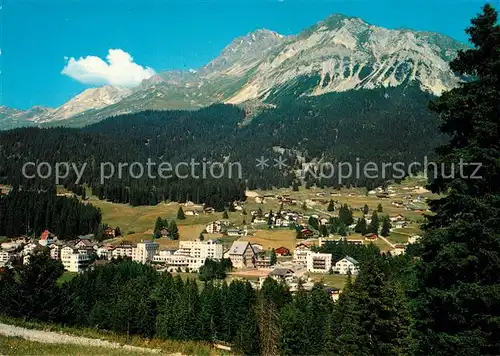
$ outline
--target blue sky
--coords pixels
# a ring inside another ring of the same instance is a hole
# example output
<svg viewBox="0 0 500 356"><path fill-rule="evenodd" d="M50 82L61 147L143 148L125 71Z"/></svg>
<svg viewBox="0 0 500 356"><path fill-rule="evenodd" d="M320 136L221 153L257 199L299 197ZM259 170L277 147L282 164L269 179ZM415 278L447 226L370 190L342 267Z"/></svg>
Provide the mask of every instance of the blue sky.
<svg viewBox="0 0 500 356"><path fill-rule="evenodd" d="M463 31L485 2L478 0L424 0L420 1L396 0L296 0L167 1L153 0L0 0L1 8L0 28L1 104L17 108L28 108L34 105L56 107L90 86L61 73L69 58L95 56L105 60L110 49L120 49L130 54L140 67L134 68L140 73L151 68L158 72L171 69L183 69L198 68L217 56L232 39L259 28L267 28L285 35L295 34L336 12L363 18L367 22L389 28L406 28L440 32L463 42L467 40Z"/></svg>

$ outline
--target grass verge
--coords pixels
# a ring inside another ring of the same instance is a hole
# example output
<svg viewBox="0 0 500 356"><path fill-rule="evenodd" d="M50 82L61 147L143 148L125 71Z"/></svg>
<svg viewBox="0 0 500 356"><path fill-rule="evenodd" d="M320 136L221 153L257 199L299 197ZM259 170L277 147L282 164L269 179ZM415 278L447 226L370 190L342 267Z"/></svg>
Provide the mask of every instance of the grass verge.
<svg viewBox="0 0 500 356"><path fill-rule="evenodd" d="M2 316L0 316L0 322L30 329L40 330L64 333L69 335L78 336L109 341L125 345L162 350L162 353L181 353L187 355L221 355L222 353L218 350L214 349L210 343L197 341L164 340L155 338L151 339L137 336L129 336L95 328L78 328L48 323L42 323L34 321L29 321ZM38 354L32 352L23 354L26 355ZM99 348L106 351L111 349ZM63 345L69 347L73 345ZM66 355L71 354L75 353L66 353Z"/></svg>

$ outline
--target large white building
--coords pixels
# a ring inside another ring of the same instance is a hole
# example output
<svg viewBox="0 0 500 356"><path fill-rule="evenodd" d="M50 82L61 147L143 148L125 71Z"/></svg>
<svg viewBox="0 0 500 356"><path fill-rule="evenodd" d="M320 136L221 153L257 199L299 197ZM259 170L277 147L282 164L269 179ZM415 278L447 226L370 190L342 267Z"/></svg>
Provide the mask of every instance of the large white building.
<svg viewBox="0 0 500 356"><path fill-rule="evenodd" d="M204 265L206 258L195 257L188 255L176 253L172 253L169 251L160 251L157 255L153 256L153 262L163 263L167 265L167 269L171 271L176 271L179 267L182 271L193 272L197 272L200 267Z"/></svg>
<svg viewBox="0 0 500 356"><path fill-rule="evenodd" d="M118 245L112 250L111 251L110 257L114 258L123 257L127 257L132 258L133 252L133 250L136 246L132 244L127 244L121 243L123 244Z"/></svg>
<svg viewBox="0 0 500 356"><path fill-rule="evenodd" d="M193 257L205 259L207 258L216 259L223 259L223 245L219 243L215 240L201 241L198 240L194 241L179 241L179 249L178 254L189 255Z"/></svg>
<svg viewBox="0 0 500 356"><path fill-rule="evenodd" d="M307 259L306 264L308 272L323 273L328 273L332 267L332 255L327 253L321 253L309 252L307 255Z"/></svg>
<svg viewBox="0 0 500 356"><path fill-rule="evenodd" d="M352 257L347 256L342 259L336 262L334 267L333 268L334 271L344 275L348 274L349 270L351 274L356 275L359 273L359 262L352 258Z"/></svg>
<svg viewBox="0 0 500 356"><path fill-rule="evenodd" d="M84 250L79 250L71 246L66 246L61 249L61 261L65 269L70 272L82 272L88 265L90 258L89 254Z"/></svg>
<svg viewBox="0 0 500 356"><path fill-rule="evenodd" d="M147 241L142 241L135 246L132 250L132 260L141 263L145 263L152 260L157 251L159 247L159 244L150 240L145 240Z"/></svg>

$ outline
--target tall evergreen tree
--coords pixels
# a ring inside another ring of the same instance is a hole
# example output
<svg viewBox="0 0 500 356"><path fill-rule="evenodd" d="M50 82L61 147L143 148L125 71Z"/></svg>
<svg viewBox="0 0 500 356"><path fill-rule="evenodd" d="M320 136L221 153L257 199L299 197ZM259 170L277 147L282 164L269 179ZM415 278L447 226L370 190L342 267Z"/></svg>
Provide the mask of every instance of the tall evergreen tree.
<svg viewBox="0 0 500 356"><path fill-rule="evenodd" d="M274 247L271 251L270 259L270 263L272 266L276 264L277 262L277 257Z"/></svg>
<svg viewBox="0 0 500 356"><path fill-rule="evenodd" d="M174 240L178 240L179 238L179 233L177 225L175 221L173 219L168 230L168 235L170 239Z"/></svg>
<svg viewBox="0 0 500 356"><path fill-rule="evenodd" d="M435 177L429 185L431 191L445 196L430 202L430 209L434 213L423 226L424 234L421 240L421 260L418 271L419 283L417 297L417 354L451 355L500 354L500 139L500 29L497 12L492 6L486 5L481 13L471 21L471 25L466 31L474 48L460 52L451 63L451 68L462 76L468 75L471 80L444 94L430 105L431 109L440 115L442 120L441 131L452 136L450 142L438 150L439 157L434 171ZM481 166L476 173L477 166L473 162L480 162ZM472 164L464 167L460 161ZM473 175L483 177L475 180Z"/></svg>
<svg viewBox="0 0 500 356"><path fill-rule="evenodd" d="M180 220L184 220L186 218L183 210L181 206L180 206L177 213L177 219Z"/></svg>
<svg viewBox="0 0 500 356"><path fill-rule="evenodd" d="M381 236L385 237L389 236L390 232L390 229L392 226L388 216L384 216L382 220L381 235Z"/></svg>
<svg viewBox="0 0 500 356"><path fill-rule="evenodd" d="M333 200L330 200L329 205L328 203L327 211L331 212L335 210L335 208Z"/></svg>
<svg viewBox="0 0 500 356"><path fill-rule="evenodd" d="M339 213L339 218L344 224L344 225L348 226L352 224L354 220L353 219L353 215L352 211L347 204L345 204L340 208Z"/></svg>
<svg viewBox="0 0 500 356"><path fill-rule="evenodd" d="M363 214L366 215L368 214L369 210L369 208L367 204L365 204L363 208Z"/></svg>
<svg viewBox="0 0 500 356"><path fill-rule="evenodd" d="M367 230L367 225L366 221L364 217L360 218L359 218L356 224L354 231L357 233L364 234L362 235L366 234Z"/></svg>
<svg viewBox="0 0 500 356"><path fill-rule="evenodd" d="M378 235L378 232L380 224L377 212L375 211L374 211L371 218L371 221L367 229L367 232L372 233L374 233Z"/></svg>

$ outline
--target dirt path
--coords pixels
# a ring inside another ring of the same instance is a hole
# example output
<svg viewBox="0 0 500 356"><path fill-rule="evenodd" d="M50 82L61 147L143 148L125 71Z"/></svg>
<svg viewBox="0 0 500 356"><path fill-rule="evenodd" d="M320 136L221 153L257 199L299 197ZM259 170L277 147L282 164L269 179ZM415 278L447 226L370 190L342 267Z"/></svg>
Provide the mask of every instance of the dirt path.
<svg viewBox="0 0 500 356"><path fill-rule="evenodd" d="M19 337L33 341L44 343L63 344L71 344L85 346L102 347L106 348L123 349L145 353L159 353L162 351L158 349L152 349L120 344L103 340L87 338L85 337L75 336L54 332L23 328L11 325L0 323L0 334L12 337ZM177 356L182 354L173 354Z"/></svg>

